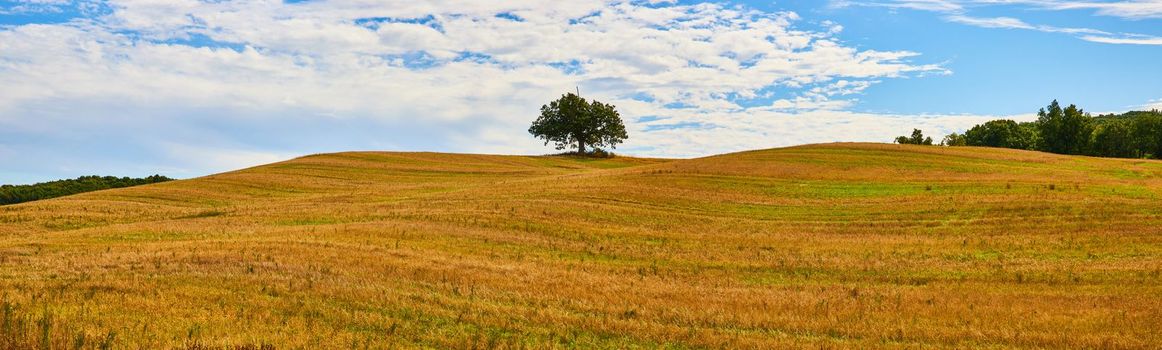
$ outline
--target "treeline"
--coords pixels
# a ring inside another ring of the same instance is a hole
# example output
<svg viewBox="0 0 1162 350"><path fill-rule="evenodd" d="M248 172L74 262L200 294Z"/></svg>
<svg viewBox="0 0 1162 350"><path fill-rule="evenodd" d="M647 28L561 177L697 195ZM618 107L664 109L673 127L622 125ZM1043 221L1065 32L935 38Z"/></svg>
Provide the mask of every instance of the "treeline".
<svg viewBox="0 0 1162 350"><path fill-rule="evenodd" d="M940 144L948 146L979 146L1034 150L1062 154L1128 158L1162 158L1162 112L1154 110L1092 116L1074 105L1063 107L1055 100L1038 112L1038 120L1031 122L1018 122L1011 120L994 120L974 126L963 134L954 133L946 136ZM924 139L919 130L915 130L911 137L902 136L896 139L896 143L932 144L931 138Z"/></svg>
<svg viewBox="0 0 1162 350"><path fill-rule="evenodd" d="M171 181L172 179L158 174L144 178L137 178L105 176L84 176L74 179L59 180L28 185L0 185L0 205L12 204L64 196L80 193L115 188L119 188Z"/></svg>

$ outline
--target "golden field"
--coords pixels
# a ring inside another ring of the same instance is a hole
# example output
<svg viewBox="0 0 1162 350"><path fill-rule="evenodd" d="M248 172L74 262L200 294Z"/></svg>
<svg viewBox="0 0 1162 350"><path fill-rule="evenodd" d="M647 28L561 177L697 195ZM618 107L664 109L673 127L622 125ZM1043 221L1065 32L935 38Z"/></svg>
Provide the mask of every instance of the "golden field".
<svg viewBox="0 0 1162 350"><path fill-rule="evenodd" d="M317 155L203 178L91 193L0 208L0 348L756 348L1162 348L1162 162L1065 156L1003 149L862 144L826 144L738 153L690 160L500 156L423 153L346 153Z"/></svg>

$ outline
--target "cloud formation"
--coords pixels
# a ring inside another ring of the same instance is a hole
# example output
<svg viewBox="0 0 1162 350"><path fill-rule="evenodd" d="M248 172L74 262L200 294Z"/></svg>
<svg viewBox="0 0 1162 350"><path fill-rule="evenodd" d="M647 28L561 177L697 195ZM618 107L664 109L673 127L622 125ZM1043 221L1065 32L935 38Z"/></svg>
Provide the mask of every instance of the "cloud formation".
<svg viewBox="0 0 1162 350"><path fill-rule="evenodd" d="M970 15L973 8L1004 5L1009 6L1025 6L1033 9L1057 11L1068 10L1091 10L1098 15L1111 16L1134 20L1141 20L1162 18L1162 0L1115 1L1111 2L1042 0L900 0L878 1L858 1L838 0L832 2L832 6L841 8L855 6L878 7L936 12L944 14L943 19L950 22L985 28L1019 29L1053 33L1061 33L1074 35L1079 39L1092 42L1111 44L1150 45L1162 45L1162 37L1133 33L1118 33L1089 28L1060 27L1048 25L1034 25L1014 17L979 17Z"/></svg>
<svg viewBox="0 0 1162 350"><path fill-rule="evenodd" d="M1162 1L1158 0L1133 0L1129 1L1023 1L1018 2L1028 3L1046 8L1058 10L1081 9L1095 10L1097 14L1108 16L1120 17L1130 19L1153 19L1162 18Z"/></svg>
<svg viewBox="0 0 1162 350"><path fill-rule="evenodd" d="M696 156L763 147L838 140L884 140L914 124L898 117L843 112L863 90L883 80L949 73L940 65L915 63L918 52L860 49L842 44L839 23L803 24L795 12L768 12L719 4L677 5L664 2L578 1L562 3L536 0L501 2L458 1L232 2L126 0L69 2L24 0L2 11L74 14L68 21L0 26L0 161L11 178L76 171L160 171L179 176L197 175L268 161L300 153L356 149L424 150L537 154L548 151L523 132L541 104L579 86L583 95L618 105L633 135L623 151L644 156ZM939 129L968 125L981 119L947 115Z"/></svg>
<svg viewBox="0 0 1162 350"><path fill-rule="evenodd" d="M1143 105L1135 107L1142 110L1162 110L1162 98L1158 98L1160 99L1154 99Z"/></svg>

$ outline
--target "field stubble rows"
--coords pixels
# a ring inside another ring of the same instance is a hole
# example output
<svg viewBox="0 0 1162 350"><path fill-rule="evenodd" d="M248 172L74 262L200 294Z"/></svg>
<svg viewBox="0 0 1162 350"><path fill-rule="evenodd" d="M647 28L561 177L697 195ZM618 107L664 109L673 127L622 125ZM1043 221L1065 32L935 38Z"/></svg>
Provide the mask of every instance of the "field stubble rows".
<svg viewBox="0 0 1162 350"><path fill-rule="evenodd" d="M748 152L692 160L594 159L404 153L345 153L314 156L197 179L100 192L0 208L0 278L3 345L136 348L248 345L277 347L634 348L966 347L985 348L1158 348L1162 335L1162 162L1060 156L1011 150L860 144L832 144Z"/></svg>

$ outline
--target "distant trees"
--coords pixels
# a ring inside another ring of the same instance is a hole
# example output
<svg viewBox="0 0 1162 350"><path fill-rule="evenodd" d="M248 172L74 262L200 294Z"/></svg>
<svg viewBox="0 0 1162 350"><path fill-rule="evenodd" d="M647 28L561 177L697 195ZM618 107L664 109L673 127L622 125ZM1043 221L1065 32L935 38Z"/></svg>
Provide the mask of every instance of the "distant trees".
<svg viewBox="0 0 1162 350"><path fill-rule="evenodd" d="M1038 139L1036 125L1032 123L1018 123L1012 120L993 120L983 124L977 125L967 131L964 136L966 145L973 146L999 147L1021 149L1034 149Z"/></svg>
<svg viewBox="0 0 1162 350"><path fill-rule="evenodd" d="M1140 157L1147 157L1162 158L1162 112L1154 110L1149 112L1131 112L1122 115L1120 119L1129 119L1134 142L1134 146ZM1114 119L1118 116L1099 116L1099 118L1108 119Z"/></svg>
<svg viewBox="0 0 1162 350"><path fill-rule="evenodd" d="M1055 99L1046 107L1039 110L1037 121L1020 123L1010 120L993 120L974 126L962 135L954 133L947 136L941 144L950 146L961 145L959 140L963 137L963 145L1011 148L1043 151L1051 153L1129 158L1162 158L1162 112L1157 110L1128 112L1123 114L1115 114L1092 116L1074 105L1063 107Z"/></svg>
<svg viewBox="0 0 1162 350"><path fill-rule="evenodd" d="M900 136L895 139L895 142L899 144L927 145L932 145L933 141L931 137L924 137L922 131L919 129L914 129L911 136Z"/></svg>
<svg viewBox="0 0 1162 350"><path fill-rule="evenodd" d="M1090 138L1094 132L1093 118L1072 104L1062 109L1055 99L1048 107L1040 110L1038 115L1037 125L1040 132L1040 149L1052 153L1077 155L1086 153L1090 145Z"/></svg>
<svg viewBox="0 0 1162 350"><path fill-rule="evenodd" d="M942 146L967 146L967 141L965 136L954 132L950 134L945 136L942 140L940 144Z"/></svg>
<svg viewBox="0 0 1162 350"><path fill-rule="evenodd" d="M1093 133L1091 147L1091 154L1112 157L1119 157L1123 158L1136 157L1140 156L1140 150L1136 149L1133 132L1128 123L1122 120L1112 120L1098 126Z"/></svg>
<svg viewBox="0 0 1162 350"><path fill-rule="evenodd" d="M174 179L159 175L155 175L144 178L137 178L105 176L84 176L76 178L39 183L31 185L0 185L0 205L12 204L64 196L80 193L115 188L119 188L170 181Z"/></svg>
<svg viewBox="0 0 1162 350"><path fill-rule="evenodd" d="M590 101L568 92L559 99L541 107L541 116L533 122L528 131L534 136L545 140L545 144L554 143L557 150L573 148L580 154L585 154L588 146L598 150L606 146L614 148L628 137L624 124L614 106L596 101Z"/></svg>

